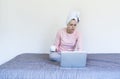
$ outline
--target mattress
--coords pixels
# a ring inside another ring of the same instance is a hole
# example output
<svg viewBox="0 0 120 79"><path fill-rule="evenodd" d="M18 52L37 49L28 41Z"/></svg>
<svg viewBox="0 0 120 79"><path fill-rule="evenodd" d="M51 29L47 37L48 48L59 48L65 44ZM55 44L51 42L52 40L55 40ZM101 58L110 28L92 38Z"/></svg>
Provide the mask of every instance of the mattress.
<svg viewBox="0 0 120 79"><path fill-rule="evenodd" d="M40 54L28 53L24 53L19 55L7 62L1 65L0 66L0 79L120 79L120 54L88 54L87 59L87 66L82 68L66 68L60 67L60 63L58 62L51 61L48 54Z"/></svg>

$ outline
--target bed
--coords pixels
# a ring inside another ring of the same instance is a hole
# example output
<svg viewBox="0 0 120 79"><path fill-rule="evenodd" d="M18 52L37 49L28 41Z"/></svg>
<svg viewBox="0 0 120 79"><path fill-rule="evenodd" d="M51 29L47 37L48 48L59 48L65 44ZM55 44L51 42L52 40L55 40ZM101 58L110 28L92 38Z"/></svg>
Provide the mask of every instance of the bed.
<svg viewBox="0 0 120 79"><path fill-rule="evenodd" d="M49 55L47 54L39 54L29 53L25 53L17 56L9 61L5 63L0 66L0 79L120 79L120 54L88 54L87 61L87 66L83 68L64 68L60 67L60 63L58 62L54 62L49 60Z"/></svg>

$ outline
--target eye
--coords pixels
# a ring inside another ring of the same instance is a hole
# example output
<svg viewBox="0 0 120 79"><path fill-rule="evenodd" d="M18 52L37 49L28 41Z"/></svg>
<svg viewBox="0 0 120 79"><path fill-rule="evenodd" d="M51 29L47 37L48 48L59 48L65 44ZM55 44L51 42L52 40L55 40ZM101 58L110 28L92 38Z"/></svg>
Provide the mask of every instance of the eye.
<svg viewBox="0 0 120 79"><path fill-rule="evenodd" d="M76 26L76 24L73 25Z"/></svg>

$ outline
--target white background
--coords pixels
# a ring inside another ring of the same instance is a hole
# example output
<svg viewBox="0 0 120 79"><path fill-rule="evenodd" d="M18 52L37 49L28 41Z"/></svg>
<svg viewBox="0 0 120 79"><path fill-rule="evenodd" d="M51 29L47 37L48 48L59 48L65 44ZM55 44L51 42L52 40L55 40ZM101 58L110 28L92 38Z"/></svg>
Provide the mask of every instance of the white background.
<svg viewBox="0 0 120 79"><path fill-rule="evenodd" d="M5 62L9 60L19 54L24 53L49 53L49 49L52 44L54 41L56 33L59 29L64 27L67 16L70 11L75 10L80 11L80 15L81 19L79 26L79 28L82 34L83 44L83 49L88 52L95 53L120 53L120 4L119 6L120 2L119 0L0 0L0 64Z"/></svg>

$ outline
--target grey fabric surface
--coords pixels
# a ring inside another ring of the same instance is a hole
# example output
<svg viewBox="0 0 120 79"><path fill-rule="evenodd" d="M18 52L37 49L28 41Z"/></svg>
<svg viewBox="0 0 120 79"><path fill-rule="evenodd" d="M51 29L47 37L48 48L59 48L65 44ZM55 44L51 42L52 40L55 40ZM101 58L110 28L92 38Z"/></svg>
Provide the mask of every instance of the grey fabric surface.
<svg viewBox="0 0 120 79"><path fill-rule="evenodd" d="M26 53L17 56L11 60L5 63L0 66L0 79L120 79L120 54L92 54L88 55L87 60L87 66L83 68L64 68L60 67L60 63L58 62L54 62L49 60L49 58L48 54L36 54Z"/></svg>

